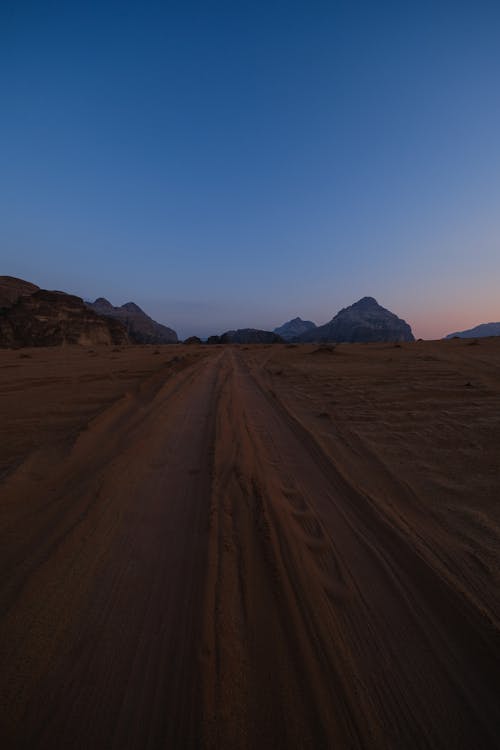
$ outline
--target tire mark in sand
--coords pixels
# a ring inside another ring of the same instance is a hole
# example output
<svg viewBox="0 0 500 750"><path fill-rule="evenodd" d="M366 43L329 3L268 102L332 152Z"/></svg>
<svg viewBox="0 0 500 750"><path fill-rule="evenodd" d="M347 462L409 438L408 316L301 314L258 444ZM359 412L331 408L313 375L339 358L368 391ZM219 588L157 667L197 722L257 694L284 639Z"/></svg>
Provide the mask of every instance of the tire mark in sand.
<svg viewBox="0 0 500 750"><path fill-rule="evenodd" d="M496 748L500 715L497 699L500 694L498 634L488 631L488 623L467 609L467 605L408 545L336 471L333 464L258 384L245 365L241 352L227 352L225 382L218 409L206 610L205 639L211 667L204 670L206 743L211 748L297 747L306 748Z"/></svg>
<svg viewBox="0 0 500 750"><path fill-rule="evenodd" d="M121 748L199 747L201 729L199 680L201 607L203 595L218 367L217 355L174 376L159 389L142 388L135 398L126 398L103 413L77 443L67 461L47 473L47 480L31 483L22 472L10 480L10 493L34 513L23 512L28 544L21 538L11 547L20 551L19 559L10 556L9 592L0 629L2 684L3 747L58 748ZM38 507L33 491L42 498Z"/></svg>
<svg viewBox="0 0 500 750"><path fill-rule="evenodd" d="M228 349L211 351L204 359L162 381L157 378L102 413L79 438L69 456L59 466L54 458L41 478L29 463L0 486L9 497L2 505L2 529L8 529L0 555L5 585L0 588L0 638L2 747L58 748L232 748L429 748L462 750L496 748L499 726L499 636L379 512L337 471L335 465L250 373L240 352Z"/></svg>

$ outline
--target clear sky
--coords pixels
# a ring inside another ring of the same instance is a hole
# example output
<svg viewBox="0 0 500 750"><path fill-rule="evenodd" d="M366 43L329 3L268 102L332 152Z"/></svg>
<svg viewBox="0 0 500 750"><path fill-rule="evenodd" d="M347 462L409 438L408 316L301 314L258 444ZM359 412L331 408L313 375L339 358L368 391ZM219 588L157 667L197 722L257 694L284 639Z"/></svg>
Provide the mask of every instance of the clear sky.
<svg viewBox="0 0 500 750"><path fill-rule="evenodd" d="M180 335L216 333L240 326L272 328L297 315L323 324L344 306L367 294L409 321L416 336L433 337L500 317L500 2L496 1L385 0L196 2L0 0L0 271L92 299L103 295L116 305L133 299L158 320L176 328Z"/></svg>

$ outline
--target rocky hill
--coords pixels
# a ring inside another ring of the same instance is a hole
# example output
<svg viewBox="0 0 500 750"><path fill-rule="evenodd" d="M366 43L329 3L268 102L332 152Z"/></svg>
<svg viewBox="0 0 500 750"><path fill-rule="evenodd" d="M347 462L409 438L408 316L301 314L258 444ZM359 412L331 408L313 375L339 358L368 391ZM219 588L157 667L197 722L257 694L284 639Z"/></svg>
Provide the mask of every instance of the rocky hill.
<svg viewBox="0 0 500 750"><path fill-rule="evenodd" d="M187 345L201 345L202 343L201 339L197 336L193 335L184 340L183 343Z"/></svg>
<svg viewBox="0 0 500 750"><path fill-rule="evenodd" d="M30 295L39 290L38 286L30 282L25 281L21 279L9 276L0 276L0 308L4 308L11 307L22 295Z"/></svg>
<svg viewBox="0 0 500 750"><path fill-rule="evenodd" d="M383 341L394 342L415 341L409 325L393 313L379 305L373 297L364 297L357 302L338 312L330 322L316 328L303 334L298 338L302 342L379 342Z"/></svg>
<svg viewBox="0 0 500 750"><path fill-rule="evenodd" d="M92 303L86 303L88 308L101 315L118 320L123 324L130 338L134 343L149 344L162 344L177 343L178 339L177 334L174 330L153 320L135 303L130 302L118 307L113 306L107 299L101 297L97 299Z"/></svg>
<svg viewBox="0 0 500 750"><path fill-rule="evenodd" d="M462 338L475 338L493 336L500 336L500 322L491 322L478 325L470 329L449 334L444 338L453 338L457 337Z"/></svg>
<svg viewBox="0 0 500 750"><path fill-rule="evenodd" d="M303 320L299 317L293 319L274 329L274 333L278 335L286 341L291 341L296 339L305 333L316 329L316 324L311 321Z"/></svg>
<svg viewBox="0 0 500 750"><path fill-rule="evenodd" d="M283 343L283 339L273 332L249 328L241 329L228 331L220 336L212 336L208 339L209 343L235 344L260 344Z"/></svg>
<svg viewBox="0 0 500 750"><path fill-rule="evenodd" d="M0 292L2 305L0 309L0 346L5 347L40 346L53 346L65 344L93 345L98 344L123 344L129 341L125 328L117 321L102 317L93 311L88 309L81 298L63 292L42 290L31 283L9 277L0 277Z"/></svg>

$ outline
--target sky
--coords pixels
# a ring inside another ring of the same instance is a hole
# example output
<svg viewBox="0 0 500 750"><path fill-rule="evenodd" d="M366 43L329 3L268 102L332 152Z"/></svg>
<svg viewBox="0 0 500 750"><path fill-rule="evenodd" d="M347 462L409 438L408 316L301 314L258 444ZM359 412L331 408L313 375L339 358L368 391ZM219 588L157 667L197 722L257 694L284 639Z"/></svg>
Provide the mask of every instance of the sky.
<svg viewBox="0 0 500 750"><path fill-rule="evenodd" d="M500 3L386 0L193 2L2 0L0 4L0 272L92 299L102 295L116 305L133 300L157 320L175 328L181 337L212 334L239 327L273 328L298 315L321 324L362 296L369 295L410 323L417 337L433 338L500 317Z"/></svg>

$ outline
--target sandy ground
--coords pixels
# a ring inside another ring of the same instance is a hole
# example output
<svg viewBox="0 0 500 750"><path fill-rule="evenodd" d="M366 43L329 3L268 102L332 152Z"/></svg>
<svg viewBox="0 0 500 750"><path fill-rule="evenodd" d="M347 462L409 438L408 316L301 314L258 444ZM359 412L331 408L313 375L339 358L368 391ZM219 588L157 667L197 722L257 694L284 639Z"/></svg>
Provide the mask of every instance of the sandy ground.
<svg viewBox="0 0 500 750"><path fill-rule="evenodd" d="M0 710L2 747L9 748L430 748L479 750L499 747L500 725L500 338L472 343L464 340L393 345L341 345L333 349L313 346L68 348L0 351Z"/></svg>

